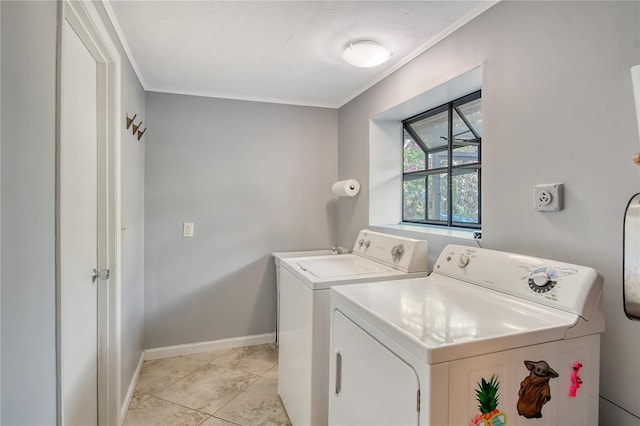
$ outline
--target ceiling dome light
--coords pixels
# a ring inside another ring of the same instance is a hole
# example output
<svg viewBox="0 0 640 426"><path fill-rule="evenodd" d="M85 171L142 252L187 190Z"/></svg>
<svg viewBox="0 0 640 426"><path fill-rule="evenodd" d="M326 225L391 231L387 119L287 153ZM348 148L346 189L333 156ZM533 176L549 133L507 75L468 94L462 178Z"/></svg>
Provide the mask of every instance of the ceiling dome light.
<svg viewBox="0 0 640 426"><path fill-rule="evenodd" d="M391 57L392 52L375 41L367 40L350 42L343 54L343 59L350 64L359 67L373 67L381 64L387 61Z"/></svg>

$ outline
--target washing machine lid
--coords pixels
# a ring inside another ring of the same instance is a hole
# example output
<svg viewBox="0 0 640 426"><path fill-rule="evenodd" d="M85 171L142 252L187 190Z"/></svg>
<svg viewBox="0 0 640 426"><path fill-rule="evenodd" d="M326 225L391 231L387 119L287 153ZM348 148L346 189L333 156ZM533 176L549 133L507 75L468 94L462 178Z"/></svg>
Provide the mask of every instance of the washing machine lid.
<svg viewBox="0 0 640 426"><path fill-rule="evenodd" d="M337 254L333 252L329 249L320 249L318 250L303 251L289 252L273 252L272 255L274 258L275 265L279 266L281 261L284 259L298 258L302 257L319 256L330 256L328 255L336 256Z"/></svg>
<svg viewBox="0 0 640 426"><path fill-rule="evenodd" d="M295 264L312 275L319 278L331 278L356 275L360 275L377 274L389 272L392 268L386 267L382 264L367 260L355 255L343 255L339 256L319 257L294 260Z"/></svg>
<svg viewBox="0 0 640 426"><path fill-rule="evenodd" d="M358 283L370 281L401 279L426 275L426 273L407 273L354 254L314 256L309 257L282 259L280 264L300 279L313 290L325 289L335 285Z"/></svg>
<svg viewBox="0 0 640 426"><path fill-rule="evenodd" d="M577 324L579 316L457 280L433 274L427 278L422 278L361 284L332 288L331 295L334 308L342 311L372 334L371 327L381 332L427 363L432 364L564 339L568 329ZM356 315L349 315L349 311Z"/></svg>

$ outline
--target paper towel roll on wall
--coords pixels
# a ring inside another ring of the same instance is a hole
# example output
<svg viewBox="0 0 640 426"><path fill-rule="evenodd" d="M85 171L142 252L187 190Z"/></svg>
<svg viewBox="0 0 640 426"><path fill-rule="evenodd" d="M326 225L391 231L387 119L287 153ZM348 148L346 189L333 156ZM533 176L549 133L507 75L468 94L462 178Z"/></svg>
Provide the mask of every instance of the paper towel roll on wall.
<svg viewBox="0 0 640 426"><path fill-rule="evenodd" d="M357 195L360 189L360 185L358 181L354 179L348 179L335 182L332 187L332 191L336 196L341 197L353 197Z"/></svg>

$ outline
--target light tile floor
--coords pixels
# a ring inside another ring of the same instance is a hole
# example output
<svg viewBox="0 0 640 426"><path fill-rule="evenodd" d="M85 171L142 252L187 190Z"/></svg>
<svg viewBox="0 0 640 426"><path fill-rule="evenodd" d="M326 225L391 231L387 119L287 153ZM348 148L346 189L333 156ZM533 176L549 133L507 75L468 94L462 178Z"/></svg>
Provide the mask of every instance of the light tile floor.
<svg viewBox="0 0 640 426"><path fill-rule="evenodd" d="M277 348L274 343L149 361L144 363L124 424L126 426L142 425L195 426L216 426L291 425L277 393Z"/></svg>

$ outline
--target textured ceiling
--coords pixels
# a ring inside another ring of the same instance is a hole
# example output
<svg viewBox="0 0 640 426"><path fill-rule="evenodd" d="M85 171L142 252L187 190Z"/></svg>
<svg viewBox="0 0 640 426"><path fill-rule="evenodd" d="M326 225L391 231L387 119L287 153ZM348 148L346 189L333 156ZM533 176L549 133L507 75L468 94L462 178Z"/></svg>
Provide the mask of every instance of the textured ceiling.
<svg viewBox="0 0 640 426"><path fill-rule="evenodd" d="M496 1L177 1L103 1L145 90L226 98L329 107L341 106L467 22L493 5ZM356 68L342 61L342 53L348 42L356 40L376 40L394 52L388 63L372 68Z"/></svg>

